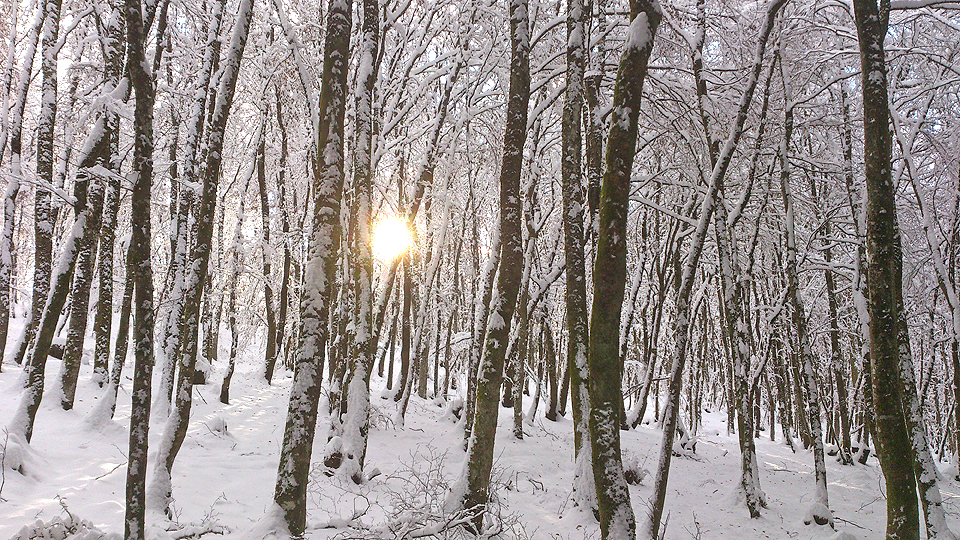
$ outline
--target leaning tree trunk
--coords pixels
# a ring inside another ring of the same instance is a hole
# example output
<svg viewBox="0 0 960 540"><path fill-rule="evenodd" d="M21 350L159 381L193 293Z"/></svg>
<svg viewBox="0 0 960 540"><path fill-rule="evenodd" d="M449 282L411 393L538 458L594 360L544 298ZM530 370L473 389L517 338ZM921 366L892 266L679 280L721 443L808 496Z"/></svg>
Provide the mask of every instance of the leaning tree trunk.
<svg viewBox="0 0 960 540"><path fill-rule="evenodd" d="M853 5L859 41L863 100L865 182L866 192L866 249L867 255L870 364L877 450L886 485L887 515L886 539L919 539L919 520L916 479L913 468L911 435L904 420L903 393L900 369L899 311L902 307L902 250L897 218L896 189L891 176L891 141L885 54L883 42L886 35L890 2L883 0L880 7L871 0L854 0Z"/></svg>
<svg viewBox="0 0 960 540"><path fill-rule="evenodd" d="M224 404L229 404L229 394L232 377L234 373L238 342L236 319L236 308L237 286L242 270L242 258L241 247L242 231L245 220L245 202L248 186L245 186L240 195L240 204L237 224L230 248L231 274L228 285L229 288L227 310L228 323L230 331L231 340L230 353L227 370L222 381L219 399Z"/></svg>
<svg viewBox="0 0 960 540"><path fill-rule="evenodd" d="M75 269L74 283L71 293L70 314L70 322L63 354L63 361L55 394L59 393L60 406L65 410L72 409L79 375L83 344L86 332L89 299L96 255L97 242L96 233L99 231L104 199L103 179L90 174L91 167L106 165L100 159L89 156L83 160L76 180L78 208L83 205L86 232L78 242ZM109 159L109 137L105 132L101 137L106 150L104 158Z"/></svg>
<svg viewBox="0 0 960 540"><path fill-rule="evenodd" d="M25 37L25 48L14 102L9 112L11 125L0 148L0 161L2 161L7 134L9 132L11 163L12 173L8 181L3 200L3 228L0 232L0 363L2 363L9 325L10 305L10 281L13 264L13 235L17 196L19 192L22 173L22 138L23 116L41 24L44 12L38 8L36 17ZM32 318L24 328L21 341L24 350L31 338L37 320ZM8 63L12 61L15 50L16 31L11 31ZM22 362L22 354L18 348L16 363ZM6 105L1 113L5 116L9 113ZM5 85L9 93L9 78Z"/></svg>
<svg viewBox="0 0 960 540"><path fill-rule="evenodd" d="M186 434L192 405L193 374L197 356L197 336L203 287L207 274L212 244L215 211L226 125L235 90L253 11L253 0L241 0L227 53L221 68L219 87L208 127L206 146L207 151L200 203L197 213L196 237L184 285L185 299L183 316L179 331L184 341L177 383L175 404L166 423L156 458L155 473L148 497L148 505L155 510L168 511L172 500L171 476L173 465Z"/></svg>
<svg viewBox="0 0 960 540"><path fill-rule="evenodd" d="M623 407L621 386L622 366L619 350L620 318L626 281L627 221L631 175L637 141L639 112L643 85L655 36L662 14L658 3L645 0L630 0L630 24L614 88L614 96L599 209L596 260L594 264L594 291L591 309L588 352L589 374L588 384L590 400L589 417L590 435L601 535L603 539L627 540L635 537L635 520L620 455L620 412Z"/></svg>
<svg viewBox="0 0 960 540"><path fill-rule="evenodd" d="M279 507L291 536L302 536L306 526L306 494L318 409L327 336L325 313L330 302L337 255L333 247L339 231L340 202L343 188L343 140L347 87L346 79L350 37L352 0L331 3L327 16L319 109L319 130L316 134L314 177L313 233L310 237L304 287L301 299L301 319L300 348L295 367L273 502Z"/></svg>
<svg viewBox="0 0 960 540"><path fill-rule="evenodd" d="M521 226L522 212L520 184L524 145L526 140L530 85L529 54L529 24L526 0L508 0L511 47L510 77L504 138L504 149L500 179L499 221L500 267L496 285L496 293L487 325L483 357L479 365L473 423L463 469L455 487L448 499L448 508L459 508L473 514L472 527L478 532L483 529L483 519L488 499L498 412L498 399L502 382L505 357L522 276L523 250Z"/></svg>
<svg viewBox="0 0 960 540"><path fill-rule="evenodd" d="M101 256L101 272L110 271L108 276L101 275L100 308L108 305L107 318L112 317L111 301L104 302L104 297L112 294L112 256L114 232L118 203L119 178L112 174L108 178L97 171L101 170L119 173L119 163L114 144L118 140L119 118L106 104L102 108L84 147L89 150L81 159L75 182L77 206L89 206L86 216L89 231L79 244L70 308L70 326L63 355L63 362L58 383L58 390L61 407L65 410L72 409L76 391L88 318L88 305L98 245L97 231L107 234L110 254ZM120 86L122 52L119 47L122 31L119 9L111 14L106 42L112 43L105 52L105 81L102 94L115 98L123 98L127 93L126 84ZM101 354L109 354L109 326L104 337L96 321L98 343L106 341L106 352ZM113 222L109 231L100 225L104 210ZM101 374L105 382L106 362L104 358ZM106 292L102 286L106 280ZM114 96L117 92L124 96Z"/></svg>
<svg viewBox="0 0 960 540"><path fill-rule="evenodd" d="M689 250L679 275L674 332L677 341L669 375L669 395L663 415L660 455L648 517L639 536L644 540L657 540L664 507L667 483L676 429L689 329L691 322L691 308L690 301L696 273L711 218L717 202L718 188L728 169L735 149L743 133L750 104L760 76L767 40L772 30L777 14L786 0L772 0L767 6L764 20L746 87L739 104L737 114L726 141L717 157L717 163L712 172L707 192L703 199L699 220L692 236Z"/></svg>
<svg viewBox="0 0 960 540"><path fill-rule="evenodd" d="M42 398L44 370L47 355L63 302L51 304L48 294L51 271L53 221L51 217L51 193L38 185L35 196L35 256L32 324L34 328L40 328L42 323L46 323L46 332L41 336L34 336L35 344L25 370L26 390L21 399L20 405L11 422L11 432L30 442L36 413ZM43 3L41 37L41 97L40 110L37 122L37 178L46 185L53 185L53 150L57 95L57 46L61 5L59 1L54 0ZM78 236L82 235L83 223L78 219L64 248L64 257L69 263L57 275L60 295L53 299L65 298L72 274ZM27 343L23 342L20 347L26 348Z"/></svg>
<svg viewBox="0 0 960 540"><path fill-rule="evenodd" d="M57 47L61 2L54 0L43 3L43 20L40 39L41 71L41 92L40 111L37 119L36 150L37 158L36 175L44 185L54 185L53 160L54 133L57 101ZM55 225L50 191L38 185L35 192L34 211L35 230L34 273L31 326L20 346L24 352L37 331L49 293L52 274L52 238ZM18 360L24 353L18 352Z"/></svg>
<svg viewBox="0 0 960 540"><path fill-rule="evenodd" d="M167 416L170 408L177 362L185 337L180 331L185 305L186 292L184 288L190 235L190 214L194 212L195 188L184 186L179 193L177 216L171 231L173 248L170 265L168 283L172 290L160 344L161 350L161 368L160 387L153 406L159 416ZM204 55L194 91L194 97L186 127L183 154L182 171L178 171L188 183L199 183L199 154L208 105L208 87L212 86L212 74L216 71L221 45L220 31L226 0L213 1Z"/></svg>

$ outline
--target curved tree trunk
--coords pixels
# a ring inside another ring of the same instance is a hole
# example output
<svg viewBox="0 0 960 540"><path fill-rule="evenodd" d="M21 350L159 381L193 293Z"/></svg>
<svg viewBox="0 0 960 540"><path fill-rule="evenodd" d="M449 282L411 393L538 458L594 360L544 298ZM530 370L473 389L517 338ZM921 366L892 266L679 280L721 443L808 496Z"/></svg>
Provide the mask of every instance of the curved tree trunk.
<svg viewBox="0 0 960 540"><path fill-rule="evenodd" d="M659 462L650 503L650 513L638 537L644 540L657 540L664 507L667 483L677 422L689 328L691 323L691 308L690 301L696 273L708 229L717 201L718 188L728 169L735 149L742 135L750 104L761 72L767 41L777 15L785 0L772 0L767 7L747 85L741 97L735 122L731 127L727 140L718 154L717 163L711 174L708 191L703 198L699 220L693 234L690 247L679 275L674 332L677 341L669 374L669 395L663 415L664 420Z"/></svg>
<svg viewBox="0 0 960 540"><path fill-rule="evenodd" d="M227 53L222 66L217 95L207 133L207 150L201 198L197 214L196 237L184 286L185 297L184 310L179 332L184 342L177 383L175 404L166 423L158 450L154 476L148 496L148 505L157 510L168 511L172 498L171 474L175 459L186 435L192 404L193 374L197 356L199 319L203 286L207 274L211 251L215 212L225 130L253 12L253 0L241 0Z"/></svg>

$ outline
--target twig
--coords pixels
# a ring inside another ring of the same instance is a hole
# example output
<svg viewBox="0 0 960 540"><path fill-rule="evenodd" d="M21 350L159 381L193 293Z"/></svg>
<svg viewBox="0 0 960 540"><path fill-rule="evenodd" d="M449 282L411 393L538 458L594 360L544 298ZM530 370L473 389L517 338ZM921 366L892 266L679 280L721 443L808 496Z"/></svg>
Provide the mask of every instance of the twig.
<svg viewBox="0 0 960 540"><path fill-rule="evenodd" d="M126 464L126 462L122 463L119 463L115 466L109 471L101 475L94 478L93 480L95 481L105 477L111 474L115 471L122 466Z"/></svg>
<svg viewBox="0 0 960 540"><path fill-rule="evenodd" d="M834 516L834 520L849 524L863 530L870 530L858 524L857 523Z"/></svg>

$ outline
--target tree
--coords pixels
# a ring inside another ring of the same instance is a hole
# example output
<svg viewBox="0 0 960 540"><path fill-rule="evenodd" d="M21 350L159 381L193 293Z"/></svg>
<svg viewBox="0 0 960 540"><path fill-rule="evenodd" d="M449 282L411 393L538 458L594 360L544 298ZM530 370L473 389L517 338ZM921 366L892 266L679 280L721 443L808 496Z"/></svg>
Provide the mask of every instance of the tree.
<svg viewBox="0 0 960 540"><path fill-rule="evenodd" d="M317 117L319 122L315 136L313 191L312 233L309 240L304 289L301 301L301 329L299 351L293 379L274 496L274 501L280 509L287 527L293 536L302 536L306 525L306 492L318 411L323 367L328 336L327 322L324 316L332 297L337 253L333 248L339 229L339 211L344 179L343 139L347 89L346 81L352 13L352 1L333 2L327 14L323 68Z"/></svg>
<svg viewBox="0 0 960 540"><path fill-rule="evenodd" d="M614 89L613 105L600 198L598 229L599 233L593 279L594 291L590 322L589 353L590 436L601 533L604 539L627 539L635 536L635 522L620 454L620 416L623 405L621 392L622 366L619 347L620 317L626 280L627 213L643 85L658 26L662 17L660 6L656 1L630 0L630 22Z"/></svg>
<svg viewBox="0 0 960 540"><path fill-rule="evenodd" d="M903 385L900 379L900 313L903 309L902 294L902 252L898 228L895 192L891 175L891 143L887 87L887 69L883 43L888 27L890 2L883 0L878 4L870 0L856 0L853 5L860 51L864 131L864 155L866 198L866 247L868 278L867 286L869 313L870 362L877 448L886 485L887 515L886 539L919 538L919 521L916 479L912 467L910 434L905 423Z"/></svg>
<svg viewBox="0 0 960 540"><path fill-rule="evenodd" d="M523 148L526 140L530 85L529 52L529 24L526 0L510 0L508 6L511 46L510 72L503 155L500 177L500 217L498 239L500 254L500 269L487 326L483 357L480 362L472 427L463 469L452 492L448 497L448 510L461 509L474 515L471 524L476 532L483 530L483 519L489 496L490 471L492 467L499 398L507 346L521 281L523 253L521 222L520 178L523 161Z"/></svg>
<svg viewBox="0 0 960 540"><path fill-rule="evenodd" d="M125 0L123 7L126 31L130 83L135 93L134 154L134 167L135 175L131 204L133 214L143 218L134 222L128 259L128 272L132 272L136 304L133 329L133 339L135 360L132 396L126 489L125 540L145 540L146 477L151 396L151 380L154 361L154 344L153 277L151 261L151 198L153 174L153 111L155 99L155 88L144 57L149 22L145 23L142 16L143 7L138 0ZM152 19L152 10L147 6L147 20Z"/></svg>
<svg viewBox="0 0 960 540"><path fill-rule="evenodd" d="M564 255L566 263L566 324L569 332L567 344L566 363L573 388L572 405L574 420L574 449L577 466L574 481L574 495L578 504L596 514L596 489L593 476L589 426L590 397L586 382L589 378L588 355L589 332L587 311L586 268L584 249L585 202L583 193L581 115L584 104L583 95L583 80L585 61L585 10L581 0L567 0L567 18L566 83L562 123L562 161L561 170L563 211Z"/></svg>

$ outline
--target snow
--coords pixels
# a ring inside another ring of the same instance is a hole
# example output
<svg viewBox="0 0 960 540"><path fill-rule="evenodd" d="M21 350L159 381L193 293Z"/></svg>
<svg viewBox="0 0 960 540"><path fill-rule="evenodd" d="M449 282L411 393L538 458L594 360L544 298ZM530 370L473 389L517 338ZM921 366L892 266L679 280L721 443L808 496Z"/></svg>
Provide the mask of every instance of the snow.
<svg viewBox="0 0 960 540"><path fill-rule="evenodd" d="M647 46L651 38L649 23L646 13L639 13L631 22L628 29L626 42L624 47L627 49L641 50Z"/></svg>
<svg viewBox="0 0 960 540"><path fill-rule="evenodd" d="M830 501L837 529L804 525L804 520L814 508L812 454L801 450L795 454L781 442L770 442L764 431L756 441L760 476L769 502L760 519L750 520L745 507L732 497L740 483L740 457L737 437L726 435L724 410L705 412L696 452L674 459L667 494L666 539L771 538L823 539L880 538L885 527L885 505L880 491L880 468L874 456L865 465L844 466L827 459ZM190 428L174 469L174 522L154 513L148 525L151 538L168 539L208 531L246 540L288 537L280 509L272 501L291 381L290 372L280 369L272 387L262 382L259 375L261 352L252 347L238 359L230 406L217 402L218 384L197 386ZM120 534L123 529L123 500L131 382L128 370L122 379L115 421L97 413L104 391L92 382L92 366L83 364L74 411L62 411L56 403L45 399L38 414L32 446L9 437L5 445L0 538L11 538L23 529L56 522L83 523L91 539ZM384 472L357 487L349 479L313 474L308 491L308 539L327 539L355 531L344 525L382 531L389 525L424 531L436 530L435 516L463 465L462 423L452 423L447 406L412 395L403 430L388 422L396 403L378 397L386 382L373 374L370 440L365 470ZM574 504L573 423L569 416L554 423L544 420L541 407L521 442L512 437L512 409L501 409L493 477L496 504L504 525L533 539L599 538L599 529L591 514ZM655 471L661 432L645 423L637 429L621 433L625 465L641 474L639 483L628 486L633 507L639 522L645 517L653 483L646 471ZM6 364L0 376L0 424L6 424L17 408L19 367ZM941 481L947 518L951 521L960 509L960 485L950 475ZM327 442L330 418L321 413L313 452L317 463ZM150 435L153 460L165 419L154 418ZM214 362L211 380L219 383L226 362ZM51 357L49 373L56 373L60 362Z"/></svg>

